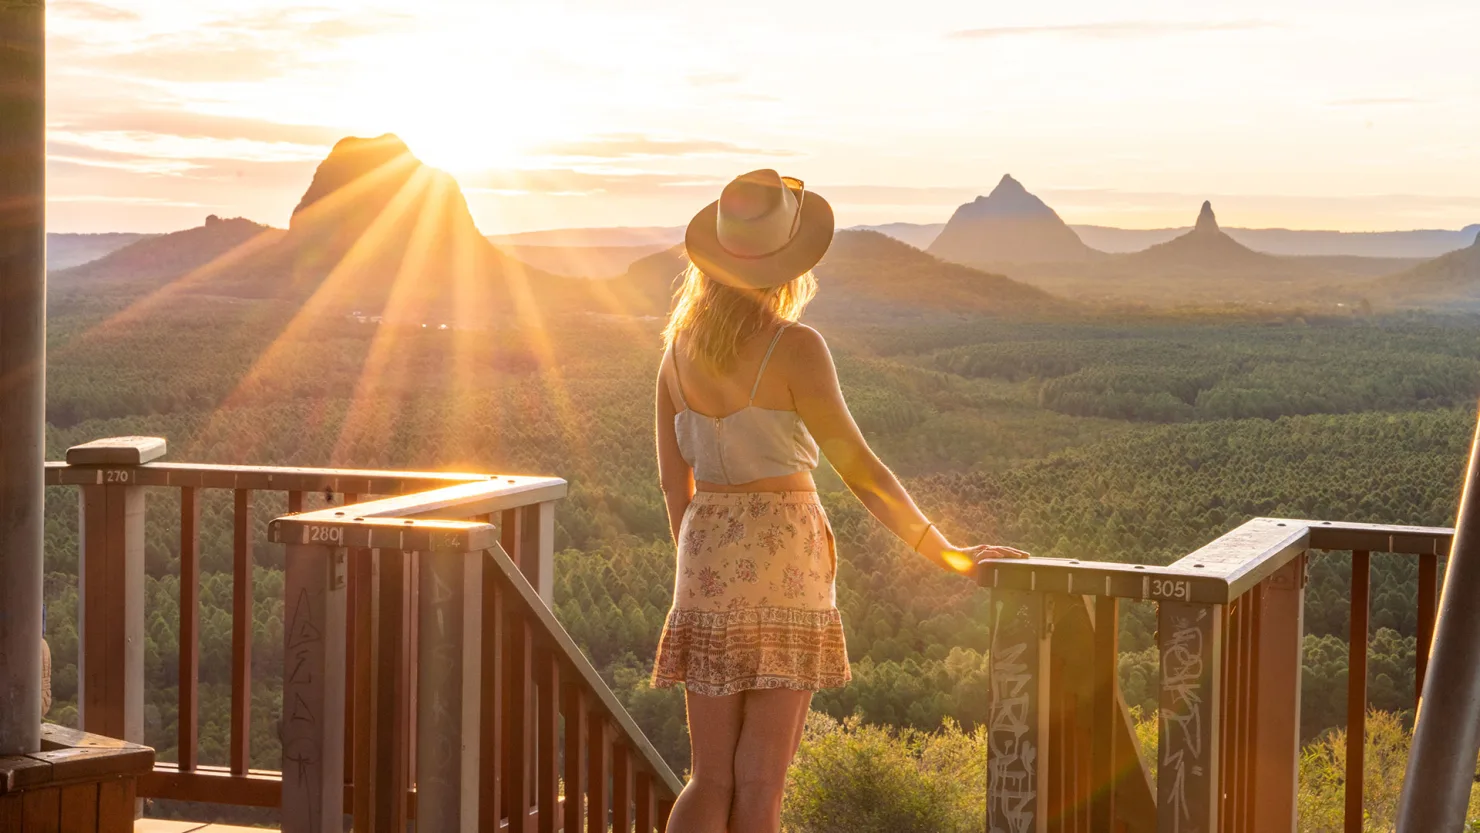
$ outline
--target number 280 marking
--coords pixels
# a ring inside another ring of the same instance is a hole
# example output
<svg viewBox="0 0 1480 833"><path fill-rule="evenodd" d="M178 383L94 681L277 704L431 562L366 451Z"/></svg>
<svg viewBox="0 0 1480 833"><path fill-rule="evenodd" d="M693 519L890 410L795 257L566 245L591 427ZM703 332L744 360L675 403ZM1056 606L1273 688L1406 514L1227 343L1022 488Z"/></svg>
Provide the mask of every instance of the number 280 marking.
<svg viewBox="0 0 1480 833"><path fill-rule="evenodd" d="M1191 588L1190 582L1182 580L1174 580L1152 579L1151 584L1151 595L1154 597L1171 599L1190 600Z"/></svg>
<svg viewBox="0 0 1480 833"><path fill-rule="evenodd" d="M336 526L309 526L308 531L308 543L329 543L339 545L343 543L343 528Z"/></svg>

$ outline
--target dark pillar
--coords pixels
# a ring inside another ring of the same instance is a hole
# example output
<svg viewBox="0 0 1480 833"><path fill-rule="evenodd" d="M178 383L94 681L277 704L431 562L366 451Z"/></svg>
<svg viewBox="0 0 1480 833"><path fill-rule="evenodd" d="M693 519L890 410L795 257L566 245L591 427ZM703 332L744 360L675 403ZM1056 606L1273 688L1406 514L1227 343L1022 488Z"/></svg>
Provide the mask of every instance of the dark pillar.
<svg viewBox="0 0 1480 833"><path fill-rule="evenodd" d="M40 0L0 0L0 757L34 752L40 748L40 667L42 579L42 522L44 442L45 216L45 144L44 3Z"/></svg>
<svg viewBox="0 0 1480 833"><path fill-rule="evenodd" d="M1469 798L1474 785L1475 763L1480 751L1480 617L1474 614L1474 600L1480 591L1480 493L1476 492L1480 474L1480 427L1472 447L1439 609L1432 650L1422 692L1398 818L1398 833L1423 833L1463 829Z"/></svg>

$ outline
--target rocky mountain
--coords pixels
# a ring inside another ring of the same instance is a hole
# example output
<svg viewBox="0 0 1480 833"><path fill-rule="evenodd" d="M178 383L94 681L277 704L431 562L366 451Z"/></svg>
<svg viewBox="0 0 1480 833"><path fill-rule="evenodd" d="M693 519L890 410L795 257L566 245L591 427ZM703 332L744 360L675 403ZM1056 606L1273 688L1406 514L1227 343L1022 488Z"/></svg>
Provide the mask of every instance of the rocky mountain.
<svg viewBox="0 0 1480 833"><path fill-rule="evenodd" d="M1404 272L1375 281L1371 286L1371 295L1382 302L1400 306L1436 306L1474 310L1480 307L1480 228L1477 228L1476 237L1470 246L1416 266Z"/></svg>
<svg viewBox="0 0 1480 833"><path fill-rule="evenodd" d="M1167 242L1118 258L1120 266L1136 269L1162 270L1169 269L1188 269L1204 272L1236 273L1262 269L1283 271L1288 267L1273 256L1255 251L1239 243L1220 229L1210 202L1205 200L1192 230Z"/></svg>
<svg viewBox="0 0 1480 833"><path fill-rule="evenodd" d="M989 195L960 206L928 248L929 253L946 260L967 265L1025 263L1071 262L1091 260L1099 254L1085 245L1053 209L1028 191L1010 175L1006 175Z"/></svg>
<svg viewBox="0 0 1480 833"><path fill-rule="evenodd" d="M1480 226L1472 226L1462 230L1429 230L1362 232L1223 227L1223 231L1236 241L1254 250L1275 255L1305 257L1363 257L1377 259L1422 259L1436 257L1467 246ZM1109 253L1133 253L1170 240L1189 232L1190 228L1129 229L1090 225L1070 225L1086 244L1097 250Z"/></svg>

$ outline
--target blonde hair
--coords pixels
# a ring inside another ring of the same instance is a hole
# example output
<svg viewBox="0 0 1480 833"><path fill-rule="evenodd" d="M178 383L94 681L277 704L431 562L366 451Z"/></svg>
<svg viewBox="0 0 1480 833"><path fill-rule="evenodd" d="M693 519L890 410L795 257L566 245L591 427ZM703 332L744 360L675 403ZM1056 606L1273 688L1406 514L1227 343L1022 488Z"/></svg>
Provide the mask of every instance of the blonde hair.
<svg viewBox="0 0 1480 833"><path fill-rule="evenodd" d="M761 289L738 288L715 281L690 262L684 273L682 285L675 295L675 303L663 333L665 348L674 346L680 334L685 334L684 349L687 355L703 362L718 371L726 372L733 367L740 347L747 339L780 321L796 322L817 292L816 278L810 271L780 286Z"/></svg>

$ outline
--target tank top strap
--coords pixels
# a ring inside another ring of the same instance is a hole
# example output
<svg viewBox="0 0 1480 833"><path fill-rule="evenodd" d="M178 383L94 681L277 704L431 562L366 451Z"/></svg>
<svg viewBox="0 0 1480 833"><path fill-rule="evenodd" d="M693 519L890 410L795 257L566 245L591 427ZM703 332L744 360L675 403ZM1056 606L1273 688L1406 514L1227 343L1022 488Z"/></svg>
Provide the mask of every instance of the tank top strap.
<svg viewBox="0 0 1480 833"><path fill-rule="evenodd" d="M681 410L688 410L689 408L683 389L676 354L674 347L676 345L677 337L675 337L674 341L669 347L668 352L672 363L674 374L674 387L677 391L679 403Z"/></svg>
<svg viewBox="0 0 1480 833"><path fill-rule="evenodd" d="M789 327L789 323L784 323L777 331L770 343L758 370L750 395L749 401L752 405L757 392L765 370L782 334Z"/></svg>

